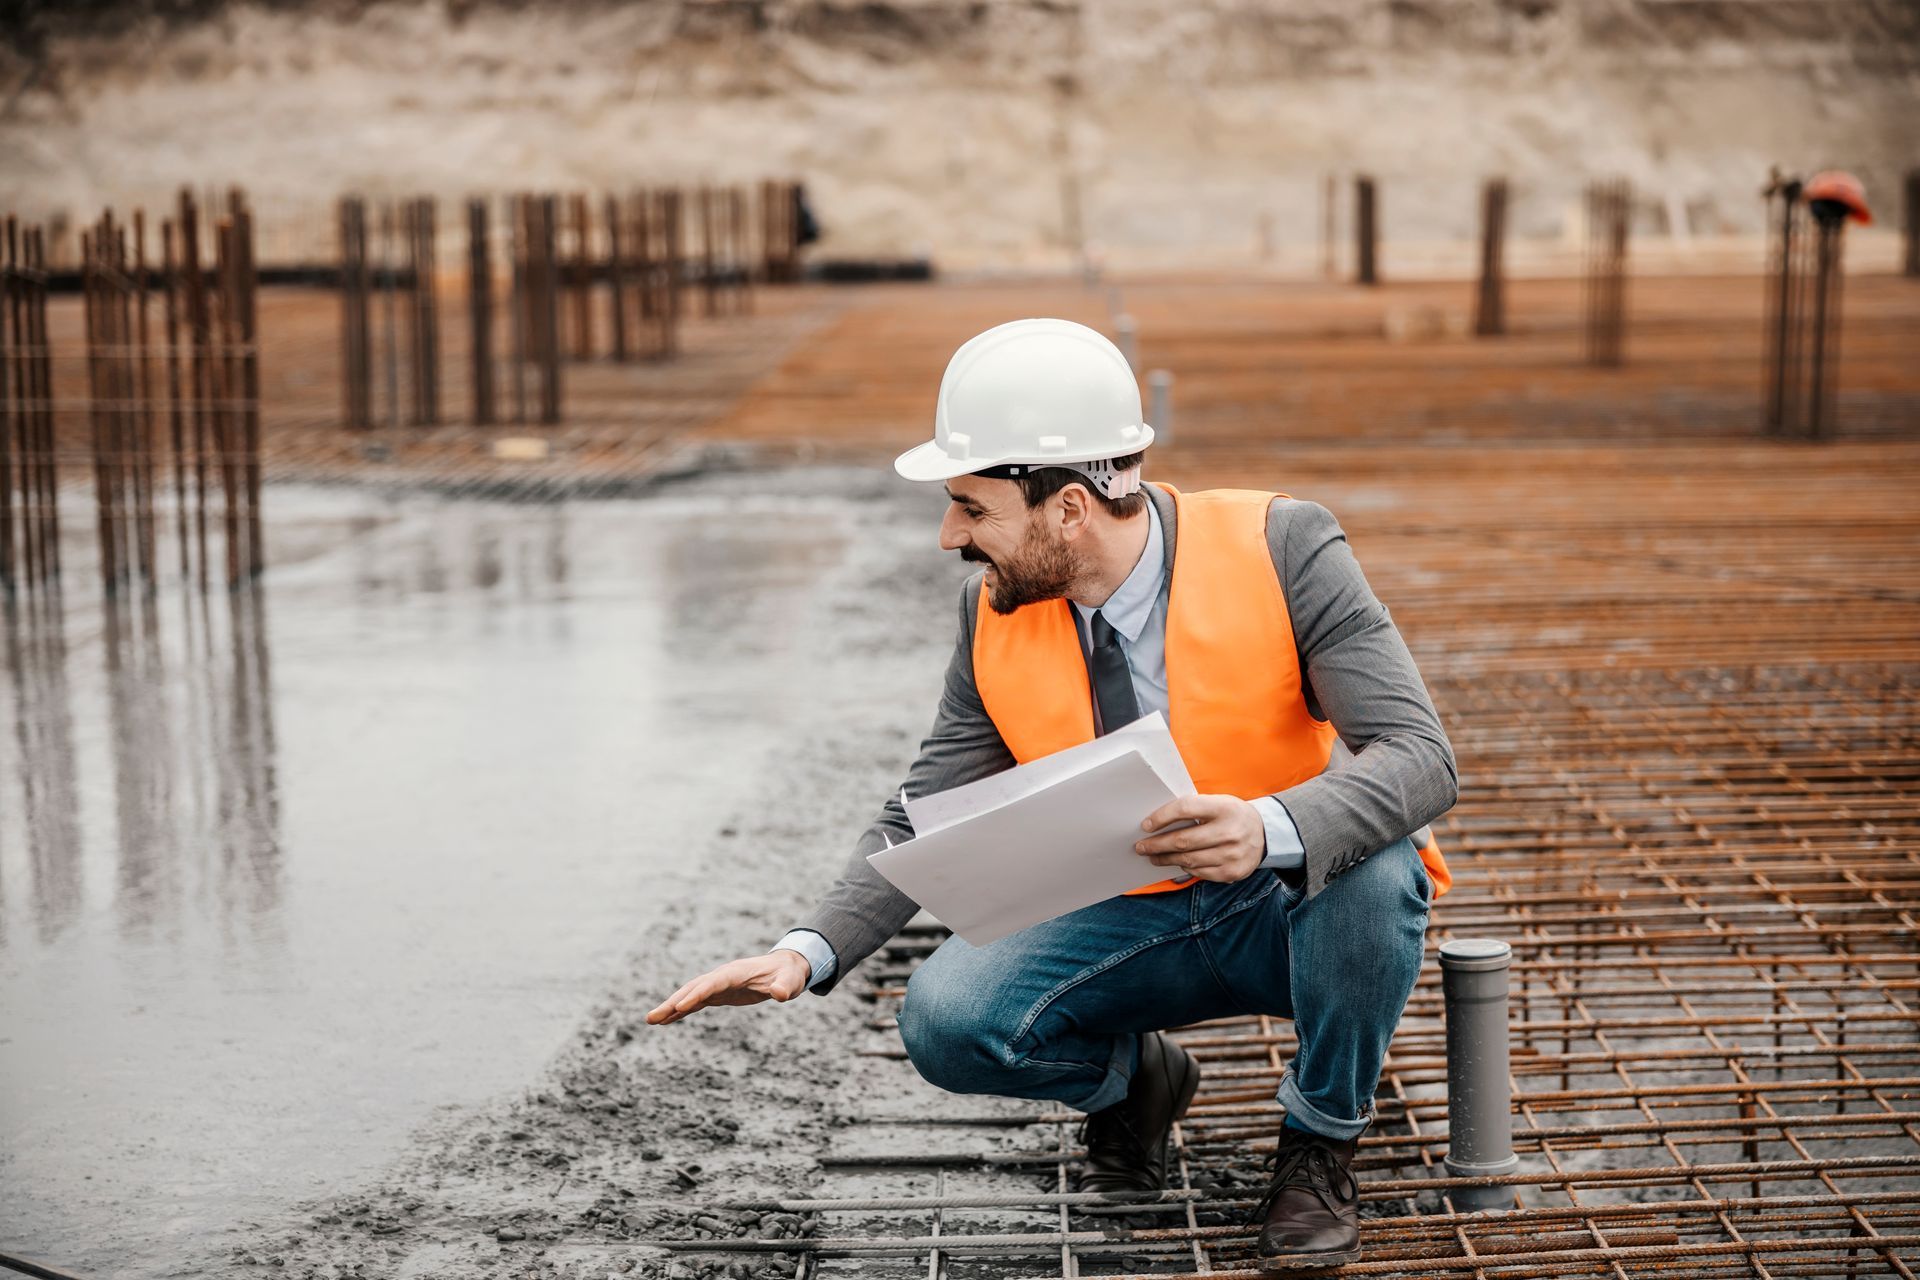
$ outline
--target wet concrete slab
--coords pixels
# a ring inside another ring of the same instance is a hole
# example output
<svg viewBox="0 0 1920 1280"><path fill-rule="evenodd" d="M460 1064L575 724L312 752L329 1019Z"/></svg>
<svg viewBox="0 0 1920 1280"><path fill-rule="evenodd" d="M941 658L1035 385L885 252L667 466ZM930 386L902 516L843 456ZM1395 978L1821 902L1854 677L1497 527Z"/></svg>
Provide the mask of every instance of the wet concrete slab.
<svg viewBox="0 0 1920 1280"><path fill-rule="evenodd" d="M236 1230L348 1185L394 1159L415 1130L526 1084L554 1054L627 956L653 954L662 980L733 949L763 950L796 904L744 891L726 938L685 939L686 903L714 896L710 852L771 768L835 703L814 675L813 651L834 644L838 620L864 609L862 663L926 693L896 716L917 727L930 709L952 613L915 607L895 626L868 589L877 583L945 595L962 575L933 548L934 509L869 472L814 471L694 480L640 501L520 505L332 489L275 488L268 496L271 571L257 598L161 596L150 626L104 612L90 583L71 584L61 616L14 619L0 697L0 1113L0 1245L97 1274L170 1275ZM867 813L790 790L781 803L843 830L849 844ZM818 888L844 855L844 844L810 854Z"/></svg>

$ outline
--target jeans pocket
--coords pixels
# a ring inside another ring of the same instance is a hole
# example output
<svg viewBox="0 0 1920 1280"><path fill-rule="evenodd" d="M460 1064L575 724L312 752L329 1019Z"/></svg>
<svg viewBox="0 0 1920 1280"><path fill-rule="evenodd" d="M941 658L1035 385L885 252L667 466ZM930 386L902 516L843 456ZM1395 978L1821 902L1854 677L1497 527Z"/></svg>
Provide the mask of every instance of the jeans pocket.
<svg viewBox="0 0 1920 1280"><path fill-rule="evenodd" d="M1304 898L1306 891L1306 874L1303 867L1292 880L1278 869L1273 869L1272 874L1278 882L1278 892L1281 896L1282 909L1291 910Z"/></svg>

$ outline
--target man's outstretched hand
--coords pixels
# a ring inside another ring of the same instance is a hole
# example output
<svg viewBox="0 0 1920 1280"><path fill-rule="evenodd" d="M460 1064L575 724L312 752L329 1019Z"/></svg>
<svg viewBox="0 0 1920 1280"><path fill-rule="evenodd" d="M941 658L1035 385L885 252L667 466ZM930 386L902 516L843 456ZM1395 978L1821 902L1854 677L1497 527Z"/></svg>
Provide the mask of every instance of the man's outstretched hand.
<svg viewBox="0 0 1920 1280"><path fill-rule="evenodd" d="M794 951L784 949L734 960L686 983L646 1015L646 1022L656 1025L671 1023L710 1005L751 1005L771 999L786 1002L804 991L812 972L806 958Z"/></svg>

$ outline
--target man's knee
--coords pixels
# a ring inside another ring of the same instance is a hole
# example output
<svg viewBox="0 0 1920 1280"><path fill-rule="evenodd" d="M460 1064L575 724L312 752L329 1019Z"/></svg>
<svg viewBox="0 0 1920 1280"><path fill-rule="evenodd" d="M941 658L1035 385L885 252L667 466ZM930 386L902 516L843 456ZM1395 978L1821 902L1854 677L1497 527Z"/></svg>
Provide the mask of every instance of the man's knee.
<svg viewBox="0 0 1920 1280"><path fill-rule="evenodd" d="M1410 838L1403 837L1348 867L1332 887L1347 899L1341 905L1351 910L1365 910L1378 917L1404 915L1425 918L1429 904L1430 883L1417 849Z"/></svg>
<svg viewBox="0 0 1920 1280"><path fill-rule="evenodd" d="M982 980L975 967L948 950L952 943L944 944L912 975L898 1016L900 1034L910 1060L926 1081L956 1093L993 1092L1008 1067L1008 1050L991 983Z"/></svg>

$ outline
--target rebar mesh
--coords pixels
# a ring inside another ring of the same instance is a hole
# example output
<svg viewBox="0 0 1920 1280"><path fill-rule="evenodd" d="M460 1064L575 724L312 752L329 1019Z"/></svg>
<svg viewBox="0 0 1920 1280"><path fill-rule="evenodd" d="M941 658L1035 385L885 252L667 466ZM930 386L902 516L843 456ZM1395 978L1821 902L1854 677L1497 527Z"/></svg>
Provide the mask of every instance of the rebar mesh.
<svg viewBox="0 0 1920 1280"><path fill-rule="evenodd" d="M1920 1259L1920 953L1915 926L1920 900L1920 613L1910 557L1863 554L1911 536L1911 518L1861 499L1849 520L1815 521L1782 511L1763 528L1642 491L1617 518L1514 502L1443 532L1376 526L1359 540L1374 580L1413 642L1460 760L1463 802L1438 825L1456 885L1433 909L1428 961L1382 1071L1376 1124L1360 1145L1364 1258L1332 1275L1910 1277ZM945 933L923 922L898 937L866 967L873 1057L894 1060L916 1105L897 1114L856 1114L825 1163L828 1194L757 1206L818 1215L812 1237L671 1242L711 1254L797 1254L814 1275L1024 1276L1256 1274L1250 1213L1281 1116L1272 1095L1294 1045L1291 1023L1276 1017L1231 1018L1176 1030L1206 1069L1199 1097L1177 1131L1174 1188L1157 1203L1117 1210L1068 1194L1078 1114L1052 1106L946 1095L913 1081L892 1023L908 975ZM1507 1213L1457 1214L1449 1198L1445 1044L1436 946L1467 935L1511 942L1513 1124L1520 1161Z"/></svg>

